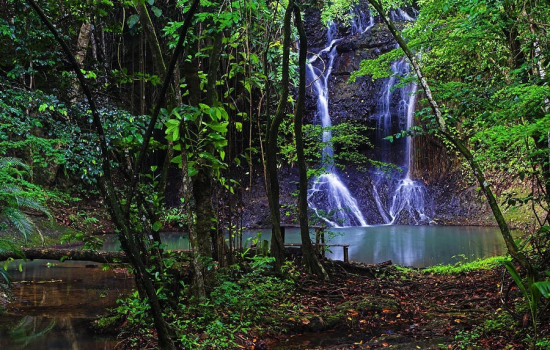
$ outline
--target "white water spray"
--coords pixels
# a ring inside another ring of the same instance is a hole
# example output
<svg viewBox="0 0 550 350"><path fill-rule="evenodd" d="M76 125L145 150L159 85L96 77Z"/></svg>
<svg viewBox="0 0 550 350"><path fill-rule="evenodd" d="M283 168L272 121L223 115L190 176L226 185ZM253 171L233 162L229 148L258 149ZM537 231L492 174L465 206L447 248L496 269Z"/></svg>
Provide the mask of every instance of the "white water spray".
<svg viewBox="0 0 550 350"><path fill-rule="evenodd" d="M333 39L335 25L331 24L328 30L327 37L328 45L309 60L308 70L313 83L315 94L317 98L317 114L324 129L322 136L322 140L325 146L322 152L322 163L327 173L316 178L308 192L308 205L315 212L317 216L333 227L358 226L368 226L366 221L356 201L338 175L333 165L334 150L331 144L332 135L330 129L332 124L329 112L328 89L328 83L333 67L334 59L337 54L335 45L342 39ZM312 65L321 55L328 52L328 62L325 66L325 72L316 68ZM371 27L362 28L363 21L353 27L362 32L367 30Z"/></svg>

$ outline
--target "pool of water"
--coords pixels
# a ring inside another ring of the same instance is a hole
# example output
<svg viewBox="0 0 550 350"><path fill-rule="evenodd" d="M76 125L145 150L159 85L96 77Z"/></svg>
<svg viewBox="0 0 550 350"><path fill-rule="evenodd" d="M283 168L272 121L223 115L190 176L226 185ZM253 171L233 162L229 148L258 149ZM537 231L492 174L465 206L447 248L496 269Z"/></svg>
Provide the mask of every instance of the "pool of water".
<svg viewBox="0 0 550 350"><path fill-rule="evenodd" d="M94 317L101 315L107 308L116 306L116 301L122 293L127 292L133 287L133 278L118 270L103 271L97 263L70 261L60 262L49 260L36 260L23 263L22 272L18 269L19 261L10 264L9 272L13 278L13 286L12 290L14 301L6 306L5 314L0 314L0 349L76 349L107 350L114 349L117 342L113 339L94 336L90 328L90 323Z"/></svg>
<svg viewBox="0 0 550 350"><path fill-rule="evenodd" d="M390 260L395 264L406 266L421 267L454 263L465 258L471 260L505 254L505 245L498 228L470 226L387 226L332 228L326 232L328 242L334 244L349 244L349 260L371 264L379 263ZM162 239L168 249L189 249L189 240L185 234L177 233L164 233ZM243 242L249 241L249 246L253 238L271 240L271 229L245 231L243 235ZM285 243L301 243L299 229L291 228L286 231ZM104 244L104 250L116 250L121 249L115 236L110 236ZM333 259L343 260L343 248L334 246L326 256Z"/></svg>

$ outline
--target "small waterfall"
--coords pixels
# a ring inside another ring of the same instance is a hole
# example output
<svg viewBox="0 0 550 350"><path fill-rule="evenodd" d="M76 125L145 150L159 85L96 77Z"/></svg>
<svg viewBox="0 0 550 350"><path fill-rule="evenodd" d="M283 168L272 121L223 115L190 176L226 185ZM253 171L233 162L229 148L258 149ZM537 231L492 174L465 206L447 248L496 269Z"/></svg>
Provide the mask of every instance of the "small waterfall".
<svg viewBox="0 0 550 350"><path fill-rule="evenodd" d="M426 191L422 182L411 179L412 162L413 154L411 137L407 135L404 139L397 139L392 143L383 140L388 136L392 135L395 131L392 120L392 115L397 114L398 131L403 130L408 130L413 126L417 86L415 82L397 89L394 88L399 82L398 77L407 75L410 70L410 66L403 58L392 63L393 75L386 80L379 103L379 113L377 125L377 143L382 153L381 161L390 162L399 166L401 172L393 171L389 179L386 174L374 173L373 198L385 224L392 224L403 222L415 224L427 223L431 220L427 214ZM384 204L379 194L379 189L387 189L391 198L391 203ZM397 99L397 109L392 113L392 102ZM396 152L395 148L402 148L402 152Z"/></svg>
<svg viewBox="0 0 550 350"><path fill-rule="evenodd" d="M322 164L325 168L326 173L315 179L312 186L308 191L308 205L316 214L320 218L332 227L359 226L367 226L367 223L356 201L338 175L333 165L333 148L330 142L332 137L330 129L324 129L322 137L323 143L326 144L322 152ZM330 128L332 124L329 112L328 91L328 82L332 71L334 60L337 54L335 45L342 39L333 39L336 26L332 23L328 29L327 38L328 45L315 56L311 58L308 67L310 78L313 82L314 90L317 100L317 117L320 121L323 128ZM324 67L324 71L314 67L313 63L322 55L328 53L328 63ZM368 30L362 28L362 23L360 20L355 30Z"/></svg>
<svg viewBox="0 0 550 350"><path fill-rule="evenodd" d="M352 36L353 35L366 32L366 31L374 26L374 17L369 14L359 10L360 9L356 8L352 12L352 16L350 32Z"/></svg>

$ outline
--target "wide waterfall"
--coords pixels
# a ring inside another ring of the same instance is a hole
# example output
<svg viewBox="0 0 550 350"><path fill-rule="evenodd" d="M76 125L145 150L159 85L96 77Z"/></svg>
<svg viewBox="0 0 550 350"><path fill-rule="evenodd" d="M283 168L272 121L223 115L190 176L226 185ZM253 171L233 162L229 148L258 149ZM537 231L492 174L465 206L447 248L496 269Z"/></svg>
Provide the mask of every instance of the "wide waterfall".
<svg viewBox="0 0 550 350"><path fill-rule="evenodd" d="M423 183L412 179L412 146L410 137L402 137L393 142L388 141L387 137L408 129L413 125L417 85L413 83L398 87L401 78L409 73L409 65L403 58L392 63L392 76L384 80L382 87L378 93L378 105L376 109L376 133L373 142L376 146L377 161L395 164L396 169L388 171L376 169L365 175L370 177L372 189L368 190L372 197L368 201L372 205L362 205L361 210L357 201L341 179L338 169L333 166L334 151L330 142L332 137L330 129L332 124L329 101L329 82L337 52L336 47L343 38L334 38L338 27L334 24L330 24L327 34L327 46L309 58L308 71L308 80L316 99L316 120L324 128L322 139L325 146L322 152L322 164L325 173L314 180L308 192L308 204L318 217L332 227L363 226L386 224L424 224L430 221L427 209L426 191ZM355 12L348 35L368 33L374 24L374 17L361 12ZM393 12L392 17L397 20L412 20L404 10Z"/></svg>

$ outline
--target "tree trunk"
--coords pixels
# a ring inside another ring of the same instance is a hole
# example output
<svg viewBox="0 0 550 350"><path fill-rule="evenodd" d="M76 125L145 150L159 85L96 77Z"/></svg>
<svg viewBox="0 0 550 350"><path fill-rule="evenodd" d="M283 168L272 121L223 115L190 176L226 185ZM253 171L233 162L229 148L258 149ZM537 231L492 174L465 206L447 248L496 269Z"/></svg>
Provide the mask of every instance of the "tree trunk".
<svg viewBox="0 0 550 350"><path fill-rule="evenodd" d="M299 174L298 212L300 227L303 256L305 266L309 272L328 280L328 274L320 263L316 252L312 244L309 233L308 220L308 209L307 196L308 184L306 163L304 152L302 124L306 93L306 67L307 45L307 39L302 21L299 6L294 6L295 19L300 38L299 57L299 82L298 97L294 117L294 127Z"/></svg>
<svg viewBox="0 0 550 350"><path fill-rule="evenodd" d="M280 221L279 184L277 174L277 143L278 131L284 117L286 107L288 102L289 86L289 62L290 40L290 24L294 1L290 0L285 13L283 31L283 48L282 75L281 86L282 90L276 113L268 127L266 152L267 184L267 192L270 210L272 227L271 253L275 258L274 269L279 271L285 259L284 252L284 243L282 237L280 225Z"/></svg>

